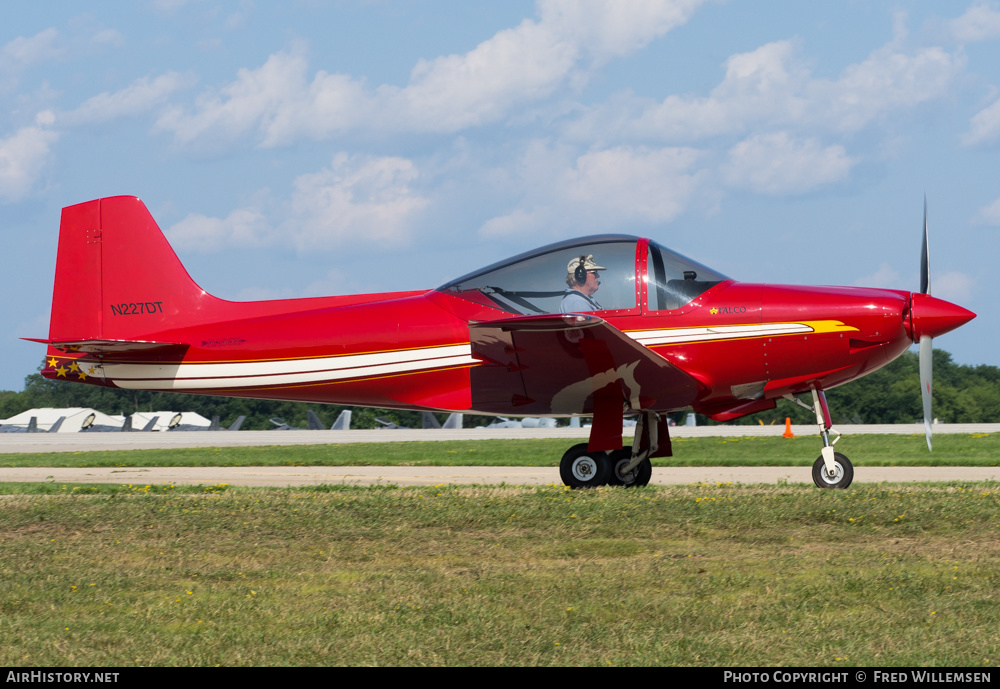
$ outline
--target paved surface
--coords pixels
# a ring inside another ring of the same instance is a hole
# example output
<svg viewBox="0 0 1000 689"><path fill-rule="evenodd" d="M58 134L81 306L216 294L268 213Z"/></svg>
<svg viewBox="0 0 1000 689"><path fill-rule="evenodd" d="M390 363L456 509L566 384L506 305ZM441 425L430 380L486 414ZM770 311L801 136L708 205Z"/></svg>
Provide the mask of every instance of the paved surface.
<svg viewBox="0 0 1000 689"><path fill-rule="evenodd" d="M499 484L540 485L561 483L557 468L505 467L284 467L44 468L0 468L0 481L45 481L83 483L127 483L226 484L256 486L303 486L325 484L371 485L380 483L413 486L444 484ZM340 431L283 431L25 434L0 434L0 453L27 453L203 447L271 446L346 443L492 439L565 438L569 444L588 435L590 429L550 429L372 430ZM810 467L679 467L654 469L651 484L670 485L698 483L811 483ZM1000 480L1000 467L855 467L855 483ZM714 426L706 427L676 427L671 430L672 437L719 437L780 435L785 429L780 426ZM846 435L879 433L924 435L922 424L897 425L854 425L837 427ZM1000 424L936 424L935 433L1000 433ZM797 436L817 436L816 428L809 425L791 426Z"/></svg>
<svg viewBox="0 0 1000 689"><path fill-rule="evenodd" d="M176 448L301 445L344 443L491 439L558 438L570 440L589 436L589 428L569 428L537 429L477 429L310 431L306 430L286 431L192 432L72 433L0 433L0 453L25 453ZM700 437L780 436L784 431L784 426L714 426L694 427L678 426L671 429L671 438ZM834 428L846 436L861 434L899 434L924 436L923 424L881 425L843 425ZM1000 424L936 424L934 433L1000 433ZM792 425L792 432L798 436L816 437L817 451L820 444L816 425Z"/></svg>
<svg viewBox="0 0 1000 689"><path fill-rule="evenodd" d="M100 483L149 485L162 483L215 485L219 483L248 486L305 486L321 484L427 486L442 484L501 484L534 485L561 484L557 468L513 467L201 467L133 468L121 467L99 468L30 468L0 468L0 481L19 481L69 483ZM659 485L684 485L702 482L711 483L775 484L780 482L812 484L810 467L655 467L651 483ZM1000 467L855 467L855 484L890 482L941 482L1000 481Z"/></svg>

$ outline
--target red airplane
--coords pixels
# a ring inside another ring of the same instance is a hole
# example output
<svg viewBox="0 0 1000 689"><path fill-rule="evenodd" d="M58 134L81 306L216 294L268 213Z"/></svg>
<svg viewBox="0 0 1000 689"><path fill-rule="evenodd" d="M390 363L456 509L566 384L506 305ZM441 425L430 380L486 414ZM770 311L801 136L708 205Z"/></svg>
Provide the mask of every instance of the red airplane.
<svg viewBox="0 0 1000 689"><path fill-rule="evenodd" d="M823 446L813 468L813 480L820 488L846 488L854 478L851 461L834 450L825 391L880 368L919 342L925 420L930 419L930 340L971 320L976 314L930 295L925 222L921 291L738 283L651 240L623 235L602 235L556 243L491 265L432 290L253 302L228 302L206 293L188 275L143 203L135 197L108 197L68 207L62 211L49 338L44 376L48 378L119 388L482 414L594 417L588 443L572 446L561 459L560 475L567 486L646 485L652 473L650 457L672 456L666 412L689 409L723 422L775 407L777 398L787 397L814 410ZM623 417L638 414L634 446L622 447ZM793 396L811 394L812 407Z"/></svg>

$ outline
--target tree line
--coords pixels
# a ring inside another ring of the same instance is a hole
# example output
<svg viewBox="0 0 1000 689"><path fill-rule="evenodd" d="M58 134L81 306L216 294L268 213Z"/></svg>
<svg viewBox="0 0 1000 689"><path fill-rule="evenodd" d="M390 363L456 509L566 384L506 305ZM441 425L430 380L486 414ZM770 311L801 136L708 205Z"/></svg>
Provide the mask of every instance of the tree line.
<svg viewBox="0 0 1000 689"><path fill-rule="evenodd" d="M162 410L194 411L209 419L217 415L223 425L229 425L240 416L247 416L242 428L250 430L274 429L271 418L281 418L291 426L307 428L306 411L311 408L329 428L343 409L352 409L352 429L378 428L376 417L382 417L400 425L419 428L422 424L421 412L237 398L127 390L49 380L36 373L28 376L22 392L0 391L0 419L8 418L32 408L89 407L111 415ZM922 412L917 353L908 351L887 366L858 380L828 391L827 397L834 423L914 423L922 421ZM1000 367L986 365L970 366L953 363L950 353L934 349L934 416L940 423L975 423L1000 422ZM738 424L781 423L788 417L795 423L815 423L814 414L786 400L780 400L776 409L747 416L733 422ZM488 425L493 417L466 414L464 426ZM684 424L685 411L670 415L679 423ZM707 418L698 416L698 425L712 424ZM437 414L438 420L443 422L447 415ZM803 400L811 404L809 395Z"/></svg>

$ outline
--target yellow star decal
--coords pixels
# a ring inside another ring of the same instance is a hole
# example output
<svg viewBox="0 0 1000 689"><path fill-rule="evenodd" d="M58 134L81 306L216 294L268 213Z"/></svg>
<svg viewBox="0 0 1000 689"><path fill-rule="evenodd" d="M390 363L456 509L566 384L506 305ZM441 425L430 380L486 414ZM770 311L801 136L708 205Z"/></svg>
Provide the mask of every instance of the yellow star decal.
<svg viewBox="0 0 1000 689"><path fill-rule="evenodd" d="M89 366L88 369L87 373L90 375L94 375L95 371L96 370L94 366Z"/></svg>
<svg viewBox="0 0 1000 689"><path fill-rule="evenodd" d="M47 366L52 368L56 367L58 363L57 359L53 358L50 358L47 362Z"/></svg>
<svg viewBox="0 0 1000 689"><path fill-rule="evenodd" d="M60 366L60 367L56 369L57 376L61 376L65 377L67 371L64 367Z"/></svg>
<svg viewBox="0 0 1000 689"><path fill-rule="evenodd" d="M716 307L712 307L710 310L710 314L713 315L719 314L717 313L719 312L718 309Z"/></svg>
<svg viewBox="0 0 1000 689"><path fill-rule="evenodd" d="M69 366L69 371L74 372L79 372L79 367L76 361L73 361Z"/></svg>

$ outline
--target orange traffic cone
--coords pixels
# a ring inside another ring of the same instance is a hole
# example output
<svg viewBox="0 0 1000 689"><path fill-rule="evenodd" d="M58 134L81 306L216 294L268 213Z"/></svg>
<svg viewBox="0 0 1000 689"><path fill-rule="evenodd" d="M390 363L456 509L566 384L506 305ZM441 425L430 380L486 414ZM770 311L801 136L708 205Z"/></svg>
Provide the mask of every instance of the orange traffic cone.
<svg viewBox="0 0 1000 689"><path fill-rule="evenodd" d="M783 434L783 438L794 438L795 436L791 429L790 417L786 417L785 430Z"/></svg>

